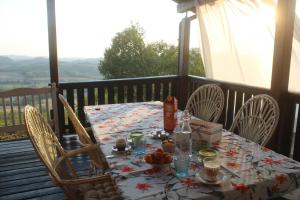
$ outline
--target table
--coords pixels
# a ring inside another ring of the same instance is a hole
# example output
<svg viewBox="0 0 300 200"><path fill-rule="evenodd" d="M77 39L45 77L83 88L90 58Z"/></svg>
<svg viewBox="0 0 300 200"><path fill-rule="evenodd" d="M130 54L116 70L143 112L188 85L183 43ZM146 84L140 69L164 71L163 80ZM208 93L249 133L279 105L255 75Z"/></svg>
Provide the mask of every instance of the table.
<svg viewBox="0 0 300 200"><path fill-rule="evenodd" d="M167 196L170 199L224 199L228 200L239 199L255 200L272 198L282 195L299 187L300 179L300 163L291 159L227 131L223 131L222 135L222 139L220 143L214 144L214 148L218 150L224 167L223 172L225 176L222 184L218 185L206 185L200 182L195 178L195 174L201 170L202 166L194 155L189 167L189 177L179 178L171 174L163 174L151 168L151 166L144 162L142 156L137 156L133 154L124 156L112 154L112 148L115 143L116 139L119 135L127 135L134 130L141 130L148 136L146 146L147 151L152 151L161 147L161 141L150 138L149 133L153 130L159 128L163 128L163 114L161 102L143 102L141 103L132 103L116 104L96 106L87 106L84 108L87 118L90 123L96 139L99 143L111 167L111 172L116 178L118 186L122 191L125 199L162 199Z"/></svg>

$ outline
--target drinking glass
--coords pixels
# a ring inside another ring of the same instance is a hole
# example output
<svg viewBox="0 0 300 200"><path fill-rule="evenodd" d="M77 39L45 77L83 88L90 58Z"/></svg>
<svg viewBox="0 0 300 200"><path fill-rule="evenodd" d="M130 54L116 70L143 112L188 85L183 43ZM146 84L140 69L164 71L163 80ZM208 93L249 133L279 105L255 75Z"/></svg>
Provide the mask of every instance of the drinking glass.
<svg viewBox="0 0 300 200"><path fill-rule="evenodd" d="M208 157L203 159L204 168L204 172L208 181L216 181L220 170L221 165L220 161L216 158L210 157Z"/></svg>
<svg viewBox="0 0 300 200"><path fill-rule="evenodd" d="M188 175L188 170L189 166L190 158L189 154L181 154L183 155L178 155L174 156L174 163L176 176L181 177L189 176Z"/></svg>
<svg viewBox="0 0 300 200"><path fill-rule="evenodd" d="M132 141L132 146L133 144L134 151L136 154L137 155L143 155L145 154L145 150L146 138L145 138L143 133L141 132L134 132L130 134L130 137Z"/></svg>

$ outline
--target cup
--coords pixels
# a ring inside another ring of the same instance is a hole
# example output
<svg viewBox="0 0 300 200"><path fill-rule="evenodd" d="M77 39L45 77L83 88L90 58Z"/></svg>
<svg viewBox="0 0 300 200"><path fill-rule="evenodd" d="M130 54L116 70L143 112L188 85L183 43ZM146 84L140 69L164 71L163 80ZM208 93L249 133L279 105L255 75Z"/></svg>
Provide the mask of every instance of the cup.
<svg viewBox="0 0 300 200"><path fill-rule="evenodd" d="M204 169L205 176L206 180L214 182L215 181L217 181L217 177L219 173L221 164L220 165L220 161L216 158L208 157L203 159Z"/></svg>
<svg viewBox="0 0 300 200"><path fill-rule="evenodd" d="M145 148L146 140L143 133L141 132L132 132L130 135L130 140L131 138L133 149L134 147L134 153L135 151L136 155L144 155L145 153Z"/></svg>
<svg viewBox="0 0 300 200"><path fill-rule="evenodd" d="M174 156L174 163L176 176L181 177L189 176L188 175L188 171L190 158L188 154L184 154L182 155L178 155Z"/></svg>

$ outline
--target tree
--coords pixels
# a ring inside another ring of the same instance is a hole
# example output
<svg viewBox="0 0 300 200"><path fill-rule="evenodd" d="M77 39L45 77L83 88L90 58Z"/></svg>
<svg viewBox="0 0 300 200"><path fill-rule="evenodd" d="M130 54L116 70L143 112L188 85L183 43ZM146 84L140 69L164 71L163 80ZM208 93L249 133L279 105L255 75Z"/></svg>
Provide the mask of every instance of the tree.
<svg viewBox="0 0 300 200"><path fill-rule="evenodd" d="M103 74L105 78L109 79L114 78L122 78L136 76L144 76L145 72L143 69L145 65L144 57L143 55L145 48L145 44L143 38L143 30L139 26L131 25L130 27L125 29L124 31L119 33L113 38L111 47L105 50L104 59L100 61L99 67L99 71Z"/></svg>
<svg viewBox="0 0 300 200"><path fill-rule="evenodd" d="M176 74L177 70L178 50L176 46L168 44L162 41L151 43L147 45L144 41L144 30L138 25L132 25L119 33L112 39L112 45L105 50L104 57L100 62L98 67L101 74L107 79L136 77L155 76ZM192 58L190 65L193 69L190 71L195 75L200 75L204 72L201 60L199 51L193 50L192 49L190 58ZM200 68L202 69L195 69Z"/></svg>
<svg viewBox="0 0 300 200"><path fill-rule="evenodd" d="M195 48L192 48L189 53L189 74L199 76L205 76L205 72L204 67L201 56L199 49Z"/></svg>

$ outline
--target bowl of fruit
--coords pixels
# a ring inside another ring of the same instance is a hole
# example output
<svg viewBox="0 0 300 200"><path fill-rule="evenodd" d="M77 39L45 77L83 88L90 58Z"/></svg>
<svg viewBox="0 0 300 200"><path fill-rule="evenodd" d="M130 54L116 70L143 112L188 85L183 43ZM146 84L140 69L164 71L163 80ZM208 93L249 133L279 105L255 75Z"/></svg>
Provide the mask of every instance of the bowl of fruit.
<svg viewBox="0 0 300 200"><path fill-rule="evenodd" d="M171 163L173 159L171 155L163 150L161 149L157 149L155 152L149 153L144 156L145 162L151 165L152 165L153 168L158 169L163 169L170 168L170 163Z"/></svg>

